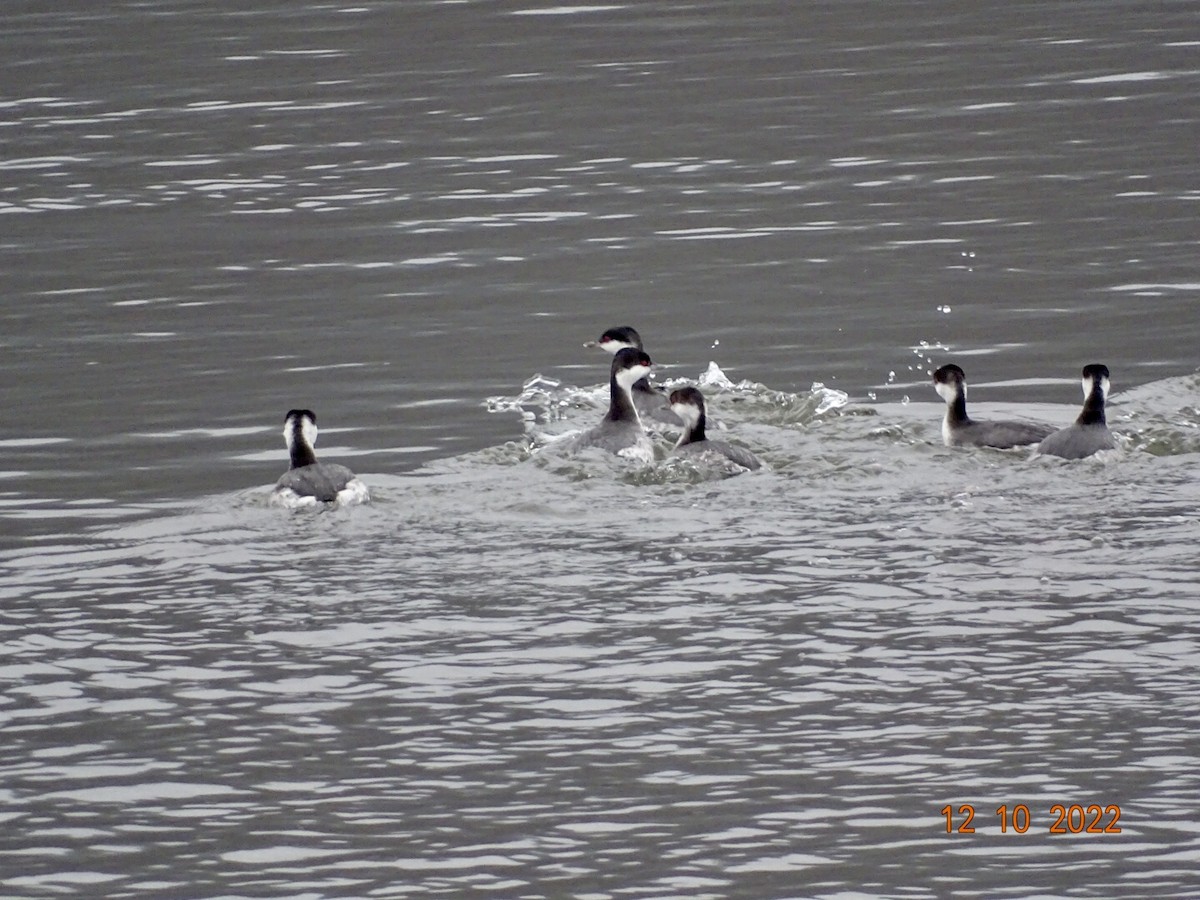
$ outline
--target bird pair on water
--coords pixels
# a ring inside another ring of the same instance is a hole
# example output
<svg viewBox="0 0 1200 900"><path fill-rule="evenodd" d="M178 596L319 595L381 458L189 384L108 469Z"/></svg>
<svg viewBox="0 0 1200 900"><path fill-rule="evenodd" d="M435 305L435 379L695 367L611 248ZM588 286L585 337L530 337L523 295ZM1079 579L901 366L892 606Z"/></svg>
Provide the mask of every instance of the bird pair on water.
<svg viewBox="0 0 1200 900"><path fill-rule="evenodd" d="M1011 421L976 421L967 415L965 373L955 364L946 364L936 370L933 376L934 387L948 405L942 428L944 442L948 446L982 446L1002 449L1037 444L1036 453L1070 459L1082 459L1104 450L1114 449L1116 444L1106 424L1105 401L1109 388L1109 371L1106 366L1098 364L1087 365L1082 369L1083 408L1075 422L1062 429L1035 423Z"/></svg>
<svg viewBox="0 0 1200 900"><path fill-rule="evenodd" d="M654 460L653 448L642 424L642 418L680 428L682 432L672 455L703 461L730 463L745 469L758 469L762 463L745 448L707 438L705 402L702 393L694 387L678 388L668 396L647 380L652 363L636 330L625 326L606 330L598 341L586 343L612 353L609 410L598 425L566 440L563 448L570 453L594 447L648 463ZM967 415L965 374L959 366L947 363L933 374L934 387L948 405L941 432L947 446L971 445L1005 449L1037 443L1037 453L1076 460L1116 446L1106 424L1104 405L1109 386L1109 370L1098 363L1083 368L1084 408L1075 422L1063 429L1026 422L973 420ZM283 434L290 454L291 467L277 482L273 499L287 506L364 502L370 498L366 486L345 466L317 462L313 448L317 434L315 413L306 409L293 409L286 414Z"/></svg>

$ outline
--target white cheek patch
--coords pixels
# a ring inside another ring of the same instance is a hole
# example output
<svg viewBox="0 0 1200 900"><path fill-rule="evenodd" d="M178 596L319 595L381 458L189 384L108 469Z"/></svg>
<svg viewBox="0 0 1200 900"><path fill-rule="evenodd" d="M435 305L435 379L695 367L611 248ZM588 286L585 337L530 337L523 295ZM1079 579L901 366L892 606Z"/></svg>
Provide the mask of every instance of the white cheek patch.
<svg viewBox="0 0 1200 900"><path fill-rule="evenodd" d="M681 420L689 428L695 425L699 418L699 411L697 407L689 403L673 403L670 408Z"/></svg>
<svg viewBox="0 0 1200 900"><path fill-rule="evenodd" d="M953 383L947 382L935 382L935 389L939 395L945 402L949 404L954 402L957 394L956 387ZM965 397L965 386L963 386L963 392Z"/></svg>
<svg viewBox="0 0 1200 900"><path fill-rule="evenodd" d="M307 417L300 417L300 431L302 440L310 447L315 446L318 432L316 424ZM295 438L295 428L296 416L285 421L283 436L289 452L293 449Z"/></svg>
<svg viewBox="0 0 1200 900"><path fill-rule="evenodd" d="M642 365L636 365L618 373L617 378L618 384L625 389L629 391L633 384L650 372L650 367Z"/></svg>
<svg viewBox="0 0 1200 900"><path fill-rule="evenodd" d="M1102 399L1106 399L1109 391L1110 383L1110 378L1101 375L1096 381L1097 386L1099 389ZM1091 377L1085 377L1080 381L1085 399L1091 393L1093 382Z"/></svg>
<svg viewBox="0 0 1200 900"><path fill-rule="evenodd" d="M598 342L597 346L609 353L614 355L622 349L630 348L634 348L636 345L614 339L609 339Z"/></svg>

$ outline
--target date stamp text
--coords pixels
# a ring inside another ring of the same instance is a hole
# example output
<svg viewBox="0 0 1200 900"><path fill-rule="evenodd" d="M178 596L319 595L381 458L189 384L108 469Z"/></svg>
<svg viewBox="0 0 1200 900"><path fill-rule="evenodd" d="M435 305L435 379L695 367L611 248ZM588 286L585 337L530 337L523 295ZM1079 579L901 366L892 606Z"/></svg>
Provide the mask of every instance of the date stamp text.
<svg viewBox="0 0 1200 900"><path fill-rule="evenodd" d="M1050 807L1045 823L1049 834L1069 835L1090 834L1121 834L1119 823L1122 812L1117 804L1055 804ZM995 813L1001 834L1025 834L1035 825L1034 816L1026 804L1006 805L996 808ZM975 834L978 814L975 805L963 803L956 806L948 804L941 809L947 834ZM985 820L980 816L981 828Z"/></svg>

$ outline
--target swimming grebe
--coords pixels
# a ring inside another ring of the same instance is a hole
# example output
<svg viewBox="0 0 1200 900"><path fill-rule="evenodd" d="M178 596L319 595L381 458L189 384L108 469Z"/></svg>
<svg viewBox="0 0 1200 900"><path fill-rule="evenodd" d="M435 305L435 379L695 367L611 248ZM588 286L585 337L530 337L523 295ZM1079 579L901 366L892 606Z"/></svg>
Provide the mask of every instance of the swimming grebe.
<svg viewBox="0 0 1200 900"><path fill-rule="evenodd" d="M707 438L705 402L702 393L695 387L684 387L674 390L670 395L671 409L679 416L684 425L684 431L673 451L673 456L700 458L707 454L715 454L739 466L753 470L761 467L761 462L753 453L741 447L722 441L714 441Z"/></svg>
<svg viewBox="0 0 1200 900"><path fill-rule="evenodd" d="M1110 372L1104 364L1089 364L1082 369L1082 387L1085 398L1082 411L1074 423L1046 437L1037 447L1037 453L1069 459L1081 459L1101 451L1115 449L1117 445L1106 424L1105 403L1110 383Z"/></svg>
<svg viewBox="0 0 1200 900"><path fill-rule="evenodd" d="M567 449L573 452L593 447L645 462L652 462L654 457L652 444L644 429L631 397L632 385L648 373L652 364L648 355L643 351L632 348L622 348L615 353L610 370L610 403L608 412L598 425L571 439Z"/></svg>
<svg viewBox="0 0 1200 900"><path fill-rule="evenodd" d="M936 370L933 376L933 382L938 394L945 400L947 408L942 428L943 442L948 446L970 445L1006 449L1036 443L1054 432L1052 426L1016 421L977 421L970 418L966 410L966 393L965 374L959 366L947 363Z"/></svg>
<svg viewBox="0 0 1200 900"><path fill-rule="evenodd" d="M346 467L338 464L318 462L313 449L318 433L315 414L308 409L292 409L285 416L283 435L290 454L291 468L278 479L272 498L273 502L292 507L336 503L344 505L369 501L368 488Z"/></svg>

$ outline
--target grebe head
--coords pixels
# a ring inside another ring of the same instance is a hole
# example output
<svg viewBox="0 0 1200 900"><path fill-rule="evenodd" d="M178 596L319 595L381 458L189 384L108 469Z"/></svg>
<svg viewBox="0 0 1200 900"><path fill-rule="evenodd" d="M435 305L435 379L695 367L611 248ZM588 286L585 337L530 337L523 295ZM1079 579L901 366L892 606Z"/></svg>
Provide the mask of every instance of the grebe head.
<svg viewBox="0 0 1200 900"><path fill-rule="evenodd" d="M315 414L311 410L305 409L293 409L286 413L283 434L288 450L292 451L298 440L311 449L315 444L318 433Z"/></svg>
<svg viewBox="0 0 1200 900"><path fill-rule="evenodd" d="M597 341L588 342L583 345L587 347L597 347L615 355L620 350L626 348L643 349L642 339L636 330L629 326L621 326L607 329Z"/></svg>
<svg viewBox="0 0 1200 900"><path fill-rule="evenodd" d="M933 375L933 382L935 389L947 404L953 404L960 393L965 397L966 391L965 374L959 366L952 364L946 364L937 369Z"/></svg>
<svg viewBox="0 0 1200 900"><path fill-rule="evenodd" d="M1101 401L1106 400L1110 385L1110 374L1108 368L1102 364L1089 364L1083 368L1081 383L1085 399L1091 394L1094 386L1099 392Z"/></svg>
<svg viewBox="0 0 1200 900"><path fill-rule="evenodd" d="M627 347L618 350L613 360L611 373L620 387L628 393L631 389L634 383L649 374L652 363L650 357L642 350Z"/></svg>
<svg viewBox="0 0 1200 900"><path fill-rule="evenodd" d="M687 429L694 428L697 423L705 414L705 403L702 393L695 387L687 386L674 390L670 395L669 400L671 409L682 421Z"/></svg>

